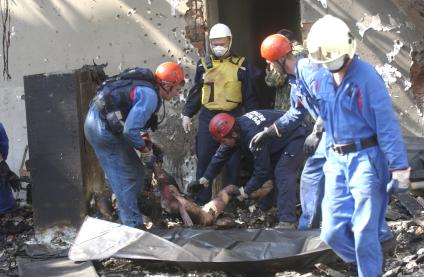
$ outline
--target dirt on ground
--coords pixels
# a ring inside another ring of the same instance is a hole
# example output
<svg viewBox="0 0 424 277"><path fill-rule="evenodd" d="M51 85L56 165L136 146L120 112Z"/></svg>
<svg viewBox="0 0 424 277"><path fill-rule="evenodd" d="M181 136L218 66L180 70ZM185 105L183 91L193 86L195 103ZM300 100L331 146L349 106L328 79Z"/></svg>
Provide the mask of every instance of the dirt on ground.
<svg viewBox="0 0 424 277"><path fill-rule="evenodd" d="M407 200L396 197L392 198L387 214L389 224L393 232L396 242L395 249L385 255L385 276L424 276L424 226L423 207L410 205L424 203L422 197L408 194ZM29 243L34 242L33 214L30 206L26 205L18 209L13 213L0 215L0 276L18 276L16 257L26 257L25 247ZM138 262L130 260L110 258L105 260L92 262L99 276L246 276L250 274L245 274L226 272L213 272L187 271L174 265L169 265L158 262ZM258 228L273 227L277 222L276 209L272 208L267 211L263 211L252 201L239 202L235 200L229 203L224 212L217 220L215 225L208 227L217 229L230 228ZM330 264L312 265L297 271L274 272L263 276L356 276L356 268L339 260ZM177 216L156 210L153 214L156 218L145 217L147 228L169 228L184 227L181 219ZM70 247L69 242L62 239L63 234L57 233L50 242L50 246L63 248ZM116 210L108 220L117 221ZM93 215L101 217L98 212L93 210Z"/></svg>

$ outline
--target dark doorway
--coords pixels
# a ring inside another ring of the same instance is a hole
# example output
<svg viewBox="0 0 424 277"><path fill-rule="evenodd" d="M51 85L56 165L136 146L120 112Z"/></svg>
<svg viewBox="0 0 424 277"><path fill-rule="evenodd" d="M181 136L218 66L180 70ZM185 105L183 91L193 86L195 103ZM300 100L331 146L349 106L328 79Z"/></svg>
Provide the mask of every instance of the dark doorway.
<svg viewBox="0 0 424 277"><path fill-rule="evenodd" d="M277 32L283 28L292 30L300 41L301 37L300 32L300 13L299 0L218 0L218 14L219 22L226 24L231 28L233 35L233 41L232 50L236 53L240 55L246 56L249 61L261 69L262 75L257 82L256 87L260 108L269 108L273 107L274 97L274 90L266 86L264 80L265 62L260 56L260 45L264 38L269 35Z"/></svg>

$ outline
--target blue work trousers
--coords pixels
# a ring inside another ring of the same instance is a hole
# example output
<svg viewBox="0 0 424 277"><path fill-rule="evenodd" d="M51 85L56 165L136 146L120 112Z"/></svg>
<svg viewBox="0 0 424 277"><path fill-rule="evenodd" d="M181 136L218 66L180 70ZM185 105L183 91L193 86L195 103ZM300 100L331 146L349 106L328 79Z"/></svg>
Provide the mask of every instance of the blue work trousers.
<svg viewBox="0 0 424 277"><path fill-rule="evenodd" d="M321 205L324 194L324 188L325 178L323 168L326 161L325 154L325 133L324 133L318 147L313 155L309 157L306 161L301 175L300 186L300 200L302 209L302 213L299 219L298 229L303 230L320 227L322 215L321 214Z"/></svg>
<svg viewBox="0 0 424 277"><path fill-rule="evenodd" d="M132 227L138 227L142 226L143 222L142 216L138 206L138 195L142 188L143 182L144 168L135 150L124 138L122 134L118 135L112 134L108 129L105 122L100 115L93 104L90 108L86 118L84 127L85 135L95 152L98 160L105 174L109 184L116 197L119 211L119 216L122 224Z"/></svg>
<svg viewBox="0 0 424 277"><path fill-rule="evenodd" d="M359 277L368 277L381 276L383 257L379 237L379 232L384 220L388 197L386 190L389 172L387 166L387 162L379 148L375 146L357 152L341 155L329 149L327 161L324 166L325 178L325 193L322 205L323 219L322 224L321 239L325 242L347 263L357 263Z"/></svg>
<svg viewBox="0 0 424 277"><path fill-rule="evenodd" d="M280 222L297 222L296 211L296 200L297 172L304 158L303 151L303 146L305 139L304 137L300 137L291 141L284 149L274 169L275 183L276 185L278 217Z"/></svg>
<svg viewBox="0 0 424 277"><path fill-rule="evenodd" d="M203 176L213 156L220 145L220 143L213 139L209 131L209 123L212 118L216 114L204 108L202 108L199 114L199 124L196 139L197 166L196 175L196 179L198 180ZM225 166L224 186L231 184L239 186L240 158L240 151L236 151L232 156ZM212 184L207 187L199 191L195 198L196 203L202 205L211 200L212 188Z"/></svg>

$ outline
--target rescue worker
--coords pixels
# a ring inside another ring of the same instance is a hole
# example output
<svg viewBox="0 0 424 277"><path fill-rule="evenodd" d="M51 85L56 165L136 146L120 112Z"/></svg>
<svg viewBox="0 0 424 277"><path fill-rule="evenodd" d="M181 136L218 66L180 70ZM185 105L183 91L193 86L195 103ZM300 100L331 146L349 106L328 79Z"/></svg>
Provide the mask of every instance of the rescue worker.
<svg viewBox="0 0 424 277"><path fill-rule="evenodd" d="M272 70L278 71L281 74L287 74L291 85L290 96L290 107L286 113L269 127L260 132L253 138L251 147L254 149L256 144L266 143L268 137L271 138L280 136L290 131L304 121L305 117L308 113L316 120L313 131L308 137L305 142L304 148L305 154L310 157L306 160L301 176L300 187L300 197L302 209L302 214L299 220L298 229L302 229L319 228L321 220L321 211L320 207L324 191L324 179L323 166L325 162L325 155L324 151L325 141L321 140L323 132L322 121L319 117L319 107L317 99L314 92L315 84L314 76L322 71L327 72L312 63L301 55L297 57L292 52L293 48L289 41L284 35L278 34L273 34L264 39L261 45L261 55L267 62Z"/></svg>
<svg viewBox="0 0 424 277"><path fill-rule="evenodd" d="M282 116L285 112L270 110L257 110L245 114L237 118L227 113L220 113L213 117L209 125L209 130L214 139L222 143L213 157L199 183L207 184L218 174L224 163L230 159L231 155L239 149L247 157L253 162L253 171L252 175L244 187L240 187L239 191L240 193L239 200L245 199L271 178L274 182L276 190L270 194L260 203L260 207L265 210L270 208L274 203L275 197L277 202L278 214L279 222L276 228L294 229L297 219L295 211L296 209L296 178L298 169L303 159L303 146L305 138L309 131L306 125L300 124L290 130L280 137L274 137L270 142L262 147L251 150L249 146L251 140L256 133L272 123Z"/></svg>
<svg viewBox="0 0 424 277"><path fill-rule="evenodd" d="M234 116L238 116L244 113L256 109L256 103L252 82L254 74L251 68L245 58L234 54L230 51L232 42L232 35L229 27L221 23L217 23L211 28L209 34L210 48L212 52L212 56L207 56L199 60L197 64L194 85L189 92L186 103L182 112L182 124L185 132L190 132L192 123L192 117L200 110L198 121L198 126L196 140L196 149L197 161L196 178L198 179L203 176L207 166L219 145L211 136L208 130L208 126L210 121L213 116L221 112L227 112ZM224 181L225 185L231 184L238 185L240 162L240 154L236 152L228 162ZM212 186L208 186L207 188L203 189L195 196L195 200L198 204L202 205L211 200Z"/></svg>
<svg viewBox="0 0 424 277"><path fill-rule="evenodd" d="M113 192L116 196L120 220L123 224L131 227L144 228L142 216L137 205L137 197L143 185L144 165L151 161L153 154L152 148L147 141L146 136L142 137L149 128L154 131L156 114L160 107L161 99L168 101L178 95L184 83L184 74L182 69L177 63L166 62L159 65L154 75L148 68L137 68L133 70L127 70L125 76L121 74L120 78L113 78L103 83L99 88L96 96L91 103L84 125L85 135L94 150ZM136 149L141 152L141 158L137 156Z"/></svg>
<svg viewBox="0 0 424 277"><path fill-rule="evenodd" d="M287 74L281 73L273 67L271 70L271 63L268 63L266 68L265 83L270 87L275 88L275 92L274 109L286 111L290 108L290 92L291 86ZM302 56L300 57L307 56L307 52L305 48L296 40L293 32L287 29L281 29L276 33L284 35L290 42L292 47L292 53L295 57Z"/></svg>
<svg viewBox="0 0 424 277"><path fill-rule="evenodd" d="M325 67L332 73L319 78L317 93L320 103L320 112L326 132L327 160L324 167L325 177L325 194L322 205L323 215L321 237L346 263L356 263L359 276L373 277L382 275L383 257L379 240L379 228L384 220L388 199L388 192L406 192L410 186L409 177L410 169L399 125L392 107L392 103L384 82L373 66L355 56L356 41L346 23L340 19L327 14L313 24L307 38L307 44L310 60Z"/></svg>
<svg viewBox="0 0 424 277"><path fill-rule="evenodd" d="M12 192L12 190L16 192L20 190L21 184L18 176L12 171L10 169L6 161L8 156L9 146L9 141L6 132L2 123L0 123L0 214L4 213L13 212L16 208L16 202Z"/></svg>

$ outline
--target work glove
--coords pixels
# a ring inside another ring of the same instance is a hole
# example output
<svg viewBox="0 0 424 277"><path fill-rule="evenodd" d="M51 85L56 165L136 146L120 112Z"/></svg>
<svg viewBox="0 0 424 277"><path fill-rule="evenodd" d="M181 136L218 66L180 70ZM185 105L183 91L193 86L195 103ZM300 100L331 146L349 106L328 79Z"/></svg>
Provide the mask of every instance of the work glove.
<svg viewBox="0 0 424 277"><path fill-rule="evenodd" d="M193 194L198 192L199 191L203 188L205 188L209 186L209 180L203 177L198 180L193 181L188 184L187 187L187 191L189 194Z"/></svg>
<svg viewBox="0 0 424 277"><path fill-rule="evenodd" d="M312 133L306 138L303 149L305 155L308 156L312 156L315 152L317 148L322 137L323 131L323 122L321 117L318 117L315 123Z"/></svg>
<svg viewBox="0 0 424 277"><path fill-rule="evenodd" d="M275 124L274 124L269 127L265 127L263 131L259 132L254 136L250 142L249 147L252 152L260 150L265 143L271 138L279 137L280 136L278 132L277 128Z"/></svg>
<svg viewBox="0 0 424 277"><path fill-rule="evenodd" d="M185 133L189 133L191 130L192 123L192 119L189 117L184 115L182 118L182 122L183 128L185 132Z"/></svg>
<svg viewBox="0 0 424 277"><path fill-rule="evenodd" d="M387 185L387 192L390 193L402 193L407 192L410 188L411 184L410 183L410 172L411 168L409 166L409 168L402 170L396 170L392 172L392 178L388 184Z"/></svg>
<svg viewBox="0 0 424 277"><path fill-rule="evenodd" d="M245 187L240 187L239 189L239 193L240 193L237 197L237 199L241 202L242 202L250 197L249 196L249 195L245 193L244 188Z"/></svg>
<svg viewBox="0 0 424 277"><path fill-rule="evenodd" d="M10 169L8 165L4 159L0 163L0 173L1 183L4 184L8 184L13 191L16 192L20 191L21 187L21 183L19 177L12 171Z"/></svg>
<svg viewBox="0 0 424 277"><path fill-rule="evenodd" d="M149 147L146 144L144 147L140 149L141 154L140 156L141 162L145 165L146 165L150 164L153 158L153 150Z"/></svg>

